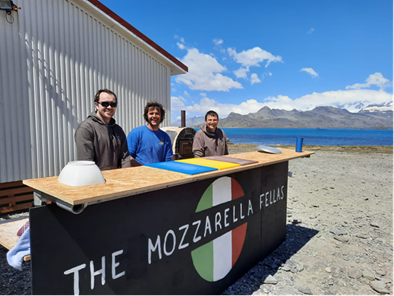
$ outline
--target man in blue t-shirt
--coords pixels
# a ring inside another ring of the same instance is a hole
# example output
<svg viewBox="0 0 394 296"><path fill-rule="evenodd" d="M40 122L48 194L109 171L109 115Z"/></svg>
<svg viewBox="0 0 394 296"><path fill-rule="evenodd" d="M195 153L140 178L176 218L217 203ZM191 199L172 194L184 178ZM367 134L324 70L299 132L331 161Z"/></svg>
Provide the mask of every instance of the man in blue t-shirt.
<svg viewBox="0 0 394 296"><path fill-rule="evenodd" d="M172 160L173 156L171 140L167 133L159 129L160 123L165 119L165 111L162 105L156 102L148 102L144 111L144 118L148 124L143 126L138 127L132 130L127 137L127 142L132 166L145 165L151 163L163 162Z"/></svg>

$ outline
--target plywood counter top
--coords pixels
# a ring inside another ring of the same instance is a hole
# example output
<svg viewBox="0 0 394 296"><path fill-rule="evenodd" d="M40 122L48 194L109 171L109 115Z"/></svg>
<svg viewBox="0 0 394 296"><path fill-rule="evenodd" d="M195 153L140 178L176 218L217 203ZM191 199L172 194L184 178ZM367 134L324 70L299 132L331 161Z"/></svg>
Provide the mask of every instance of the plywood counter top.
<svg viewBox="0 0 394 296"><path fill-rule="evenodd" d="M107 183L97 185L76 187L65 185L59 182L57 176L45 178L24 180L23 183L28 186L71 205L75 205L100 202L133 195L179 185L198 181L217 176L219 176L269 165L311 155L315 152L303 152L299 153L289 149L280 148L283 154L273 154L258 152L251 152L228 155L230 157L259 161L256 163L247 165L194 175L190 175L159 169L144 166L103 171L101 171Z"/></svg>

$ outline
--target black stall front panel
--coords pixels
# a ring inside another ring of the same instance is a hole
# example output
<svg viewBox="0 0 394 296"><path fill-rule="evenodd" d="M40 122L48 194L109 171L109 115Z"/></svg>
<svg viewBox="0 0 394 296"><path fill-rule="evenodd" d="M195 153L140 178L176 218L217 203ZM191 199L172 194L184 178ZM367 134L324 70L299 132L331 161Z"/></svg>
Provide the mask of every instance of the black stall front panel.
<svg viewBox="0 0 394 296"><path fill-rule="evenodd" d="M284 241L286 236L286 215L288 162L248 170L223 176L137 195L89 206L81 214L75 215L52 204L30 209L32 276L32 294L219 294L243 275L252 267L268 255Z"/></svg>

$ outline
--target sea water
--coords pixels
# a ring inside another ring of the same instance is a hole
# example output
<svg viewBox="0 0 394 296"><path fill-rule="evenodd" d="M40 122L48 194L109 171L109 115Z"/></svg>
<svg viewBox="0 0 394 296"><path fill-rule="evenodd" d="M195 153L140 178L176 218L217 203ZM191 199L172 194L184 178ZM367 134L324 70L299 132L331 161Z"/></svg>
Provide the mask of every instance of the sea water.
<svg viewBox="0 0 394 296"><path fill-rule="evenodd" d="M296 137L304 137L304 145L338 146L338 145L349 146L393 146L393 130L367 129L282 129L246 128L224 128L226 135L233 144L245 144L268 145L296 145Z"/></svg>

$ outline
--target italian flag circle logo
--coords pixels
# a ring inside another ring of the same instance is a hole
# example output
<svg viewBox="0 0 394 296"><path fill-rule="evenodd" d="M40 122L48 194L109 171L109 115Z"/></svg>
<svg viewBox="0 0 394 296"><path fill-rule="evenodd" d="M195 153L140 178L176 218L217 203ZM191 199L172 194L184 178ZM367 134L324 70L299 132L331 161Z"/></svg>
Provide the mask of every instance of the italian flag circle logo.
<svg viewBox="0 0 394 296"><path fill-rule="evenodd" d="M231 270L237 261L242 250L246 234L247 226L247 222L236 228L228 231L228 232L201 246L191 252L193 263L195 268L201 277L210 282L215 282L224 278ZM237 181L229 177L223 177L214 181L206 190L201 198L197 207L196 212L200 212L213 207L239 198L245 196L243 190Z"/></svg>

